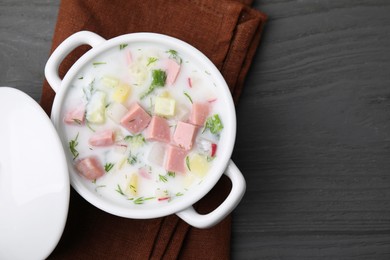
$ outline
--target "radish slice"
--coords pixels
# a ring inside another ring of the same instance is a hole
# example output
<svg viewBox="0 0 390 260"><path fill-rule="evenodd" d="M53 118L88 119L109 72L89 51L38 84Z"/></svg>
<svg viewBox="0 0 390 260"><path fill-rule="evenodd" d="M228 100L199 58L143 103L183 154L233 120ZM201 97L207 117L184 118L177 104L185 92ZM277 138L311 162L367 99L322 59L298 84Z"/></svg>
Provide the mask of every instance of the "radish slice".
<svg viewBox="0 0 390 260"><path fill-rule="evenodd" d="M130 65L132 62L132 56L130 51L126 51L126 59L127 65Z"/></svg>

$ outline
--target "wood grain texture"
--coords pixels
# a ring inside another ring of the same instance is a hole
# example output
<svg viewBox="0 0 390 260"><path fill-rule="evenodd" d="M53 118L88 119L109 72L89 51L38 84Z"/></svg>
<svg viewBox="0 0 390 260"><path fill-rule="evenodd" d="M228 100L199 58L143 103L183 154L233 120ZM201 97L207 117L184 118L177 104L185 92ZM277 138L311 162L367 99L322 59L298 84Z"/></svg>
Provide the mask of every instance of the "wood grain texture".
<svg viewBox="0 0 390 260"><path fill-rule="evenodd" d="M51 45L51 41L54 30L59 4L59 0L0 0L0 85L14 87L19 89L27 93L33 98L38 101L41 95L42 83L44 79L44 67L49 55Z"/></svg>
<svg viewBox="0 0 390 260"><path fill-rule="evenodd" d="M238 135L233 159L245 174L248 182L248 189L243 201L234 214L232 254L234 259L390 259L390 190L389 133L390 63L390 1L297 1L255 1L256 7L269 14L270 20L266 27L264 37L249 75L238 110Z"/></svg>
<svg viewBox="0 0 390 260"><path fill-rule="evenodd" d="M233 159L245 175L247 182L247 193L233 215L232 259L390 259L390 22L390 0L295 0L256 0L254 6L268 14L269 18L262 41L247 79L245 88L237 109L238 123L238 134ZM8 85L23 90L38 101L41 92L44 65L48 57L59 4L59 0L0 0L0 85Z"/></svg>

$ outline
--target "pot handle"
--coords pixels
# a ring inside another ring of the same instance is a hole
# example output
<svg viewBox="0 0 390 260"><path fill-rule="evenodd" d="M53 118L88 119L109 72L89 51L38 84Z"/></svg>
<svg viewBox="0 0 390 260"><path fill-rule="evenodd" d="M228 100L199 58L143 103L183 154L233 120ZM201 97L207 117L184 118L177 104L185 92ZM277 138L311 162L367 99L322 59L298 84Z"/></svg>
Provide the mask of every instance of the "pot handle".
<svg viewBox="0 0 390 260"><path fill-rule="evenodd" d="M232 184L232 188L228 196L221 205L220 205L213 211L209 213L204 215L197 213L193 207L191 206L182 211L176 213L179 217L189 224L195 227L200 228L208 228L216 224L226 217L238 204L242 198L245 192L246 186L245 180L241 172L237 167L231 159L224 173L228 177L231 179Z"/></svg>
<svg viewBox="0 0 390 260"><path fill-rule="evenodd" d="M88 31L81 31L72 35L63 41L54 51L49 58L46 64L45 69L45 76L48 82L52 89L56 92L58 91L62 81L58 73L59 66L63 60L71 51L80 46L86 44L94 47L106 41L105 39L98 35L92 32Z"/></svg>

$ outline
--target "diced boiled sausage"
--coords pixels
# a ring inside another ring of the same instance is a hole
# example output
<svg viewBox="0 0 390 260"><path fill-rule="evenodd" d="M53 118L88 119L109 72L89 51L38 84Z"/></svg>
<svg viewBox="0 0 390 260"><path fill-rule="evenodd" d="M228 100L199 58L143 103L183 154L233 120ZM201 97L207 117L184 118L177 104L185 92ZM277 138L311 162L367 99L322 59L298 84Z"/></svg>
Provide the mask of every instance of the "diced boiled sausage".
<svg viewBox="0 0 390 260"><path fill-rule="evenodd" d="M164 168L168 171L176 172L185 173L186 169L185 162L185 158L187 155L187 151L178 147L171 145L169 145L167 149L166 155L166 159L164 164Z"/></svg>
<svg viewBox="0 0 390 260"><path fill-rule="evenodd" d="M133 134L137 134L144 130L148 125L151 119L150 115L137 103L134 103L130 108L128 112L122 118L120 124L125 128L131 133Z"/></svg>
<svg viewBox="0 0 390 260"><path fill-rule="evenodd" d="M157 116L153 116L147 129L146 132L145 136L147 140L159 141L162 142L169 143L170 141L170 128L167 120L161 117Z"/></svg>
<svg viewBox="0 0 390 260"><path fill-rule="evenodd" d="M108 146L114 144L115 139L114 134L112 130L103 130L105 131L98 132L94 134L90 137L89 142L92 146Z"/></svg>
<svg viewBox="0 0 390 260"><path fill-rule="evenodd" d="M180 65L175 61L171 59L168 59L167 62L167 83L168 85L172 85L175 82L180 70Z"/></svg>
<svg viewBox="0 0 390 260"><path fill-rule="evenodd" d="M99 160L95 157L88 157L77 161L77 162L75 166L78 172L86 178L90 180L94 180L100 177L104 174L104 170Z"/></svg>
<svg viewBox="0 0 390 260"><path fill-rule="evenodd" d="M177 124L173 137L173 140L176 145L186 150L190 150L192 148L194 140L196 135L197 127L194 125L180 121Z"/></svg>
<svg viewBox="0 0 390 260"><path fill-rule="evenodd" d="M205 121L209 114L210 109L210 105L208 103L202 102L194 102L192 105L191 113L189 118L189 122L195 125L202 126L204 125Z"/></svg>
<svg viewBox="0 0 390 260"><path fill-rule="evenodd" d="M76 123L77 124L81 124L84 122L85 112L85 106L84 104L80 104L72 110L70 111L66 114L64 119L65 123L72 124Z"/></svg>

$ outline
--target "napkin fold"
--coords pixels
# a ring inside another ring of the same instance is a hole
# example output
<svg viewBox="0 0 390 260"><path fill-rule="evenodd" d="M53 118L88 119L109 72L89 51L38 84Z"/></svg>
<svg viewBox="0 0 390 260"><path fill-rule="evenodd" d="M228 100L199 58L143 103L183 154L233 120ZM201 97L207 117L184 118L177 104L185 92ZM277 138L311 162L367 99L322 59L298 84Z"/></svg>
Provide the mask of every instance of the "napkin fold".
<svg viewBox="0 0 390 260"><path fill-rule="evenodd" d="M51 52L63 41L73 33L83 30L92 31L107 39L127 33L140 32L155 32L169 35L180 39L192 45L204 53L220 70L226 81L236 103L244 85L244 80L256 51L267 16L259 11L250 7L252 0L145 0L62 0L60 6L52 44ZM210 229L199 229L191 227L175 215L155 219L141 220L127 219L111 215L100 210L89 204L72 189L67 223L62 238L49 259L230 259L231 215ZM214 188L201 200L195 206L198 212L205 213L212 211L226 198L231 188L230 180L223 176ZM90 48L82 45L69 54L59 67L59 73L62 78L78 58ZM55 94L46 81L43 85L41 105L49 115Z"/></svg>

